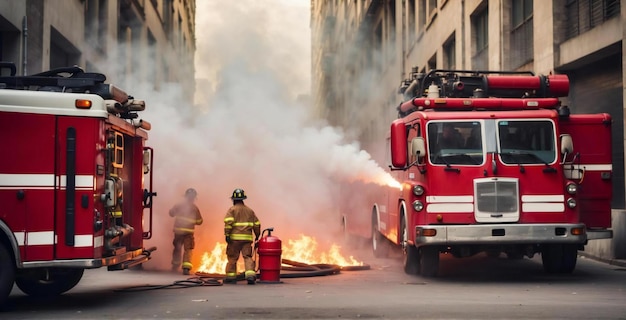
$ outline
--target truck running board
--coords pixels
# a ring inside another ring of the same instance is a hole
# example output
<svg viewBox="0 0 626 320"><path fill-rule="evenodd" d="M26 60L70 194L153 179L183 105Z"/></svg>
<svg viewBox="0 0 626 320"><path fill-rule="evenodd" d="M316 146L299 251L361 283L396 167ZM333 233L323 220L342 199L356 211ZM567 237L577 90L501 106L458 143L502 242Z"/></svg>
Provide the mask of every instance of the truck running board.
<svg viewBox="0 0 626 320"><path fill-rule="evenodd" d="M137 266L146 262L151 259L151 252L155 251L157 247L153 247L144 250L143 253L137 256L132 259L115 265L111 265L107 267L108 271L116 271L128 269Z"/></svg>

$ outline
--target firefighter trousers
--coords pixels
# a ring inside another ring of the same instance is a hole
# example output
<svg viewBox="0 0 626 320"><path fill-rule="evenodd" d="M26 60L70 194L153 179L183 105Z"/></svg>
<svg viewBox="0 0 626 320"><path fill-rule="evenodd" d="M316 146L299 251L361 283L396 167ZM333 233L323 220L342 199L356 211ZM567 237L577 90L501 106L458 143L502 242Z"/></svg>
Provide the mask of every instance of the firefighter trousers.
<svg viewBox="0 0 626 320"><path fill-rule="evenodd" d="M175 233L173 244L174 248L172 256L172 269L177 270L181 265L181 252L184 248L184 252L182 252L182 269L192 269L193 267L191 260L195 242L193 233L177 234Z"/></svg>
<svg viewBox="0 0 626 320"><path fill-rule="evenodd" d="M236 278L237 274L237 262L240 255L243 256L245 268L245 277L247 278L252 276L256 276L255 267L255 263L252 258L252 241L233 240L227 246L227 250L226 250L228 261L225 272L227 279L232 279Z"/></svg>

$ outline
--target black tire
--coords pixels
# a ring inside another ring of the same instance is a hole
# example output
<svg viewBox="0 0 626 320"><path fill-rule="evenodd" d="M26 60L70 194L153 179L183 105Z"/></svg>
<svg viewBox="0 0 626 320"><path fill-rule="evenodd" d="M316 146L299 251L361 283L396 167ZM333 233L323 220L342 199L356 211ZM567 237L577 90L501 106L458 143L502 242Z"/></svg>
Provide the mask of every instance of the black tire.
<svg viewBox="0 0 626 320"><path fill-rule="evenodd" d="M372 236L371 234L372 249L373 253L376 258L387 258L389 254L390 248L390 244L388 240L381 234L378 227L378 223L375 216L372 222Z"/></svg>
<svg viewBox="0 0 626 320"><path fill-rule="evenodd" d="M573 272L576 266L578 254L578 250L577 245L564 245L562 251L562 263L561 267L559 271L561 273L566 273L568 274Z"/></svg>
<svg viewBox="0 0 626 320"><path fill-rule="evenodd" d="M12 289L15 279L15 264L12 256L4 245L0 244L0 311L5 304L8 297Z"/></svg>
<svg viewBox="0 0 626 320"><path fill-rule="evenodd" d="M424 246L419 248L419 269L421 275L425 277L436 277L438 272L439 266L439 248L435 246Z"/></svg>
<svg viewBox="0 0 626 320"><path fill-rule="evenodd" d="M31 296L43 297L59 295L71 289L77 285L82 277L84 270L82 269L64 268L36 268L38 269L27 270L16 278L16 284L21 291Z"/></svg>
<svg viewBox="0 0 626 320"><path fill-rule="evenodd" d="M419 252L417 247L408 243L408 232L406 224L406 220L403 213L401 217L400 224L400 230L402 230L402 235L401 244L403 251L403 265L405 273L411 275L418 275L420 272L420 267Z"/></svg>
<svg viewBox="0 0 626 320"><path fill-rule="evenodd" d="M545 245L542 249L542 259L544 270L548 273L572 273L575 268L578 254L576 245L565 245L555 244L553 245Z"/></svg>
<svg viewBox="0 0 626 320"><path fill-rule="evenodd" d="M541 252L542 262L545 272L550 273L558 273L561 267L562 255L561 245L543 245Z"/></svg>
<svg viewBox="0 0 626 320"><path fill-rule="evenodd" d="M418 275L420 272L420 267L419 252L418 248L412 245L407 245L403 250L403 264L405 273L411 275Z"/></svg>

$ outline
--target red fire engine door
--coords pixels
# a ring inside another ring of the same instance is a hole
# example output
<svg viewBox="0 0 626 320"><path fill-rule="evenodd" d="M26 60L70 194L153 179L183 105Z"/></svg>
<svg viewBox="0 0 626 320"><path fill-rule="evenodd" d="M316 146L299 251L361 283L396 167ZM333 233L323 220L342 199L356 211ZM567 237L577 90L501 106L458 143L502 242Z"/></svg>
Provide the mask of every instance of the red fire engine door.
<svg viewBox="0 0 626 320"><path fill-rule="evenodd" d="M589 228L610 228L611 222L612 176L611 119L609 114L595 114L591 115L572 115L567 119L560 121L561 134L571 134L574 146L573 153L567 156L564 172L567 178L579 183L578 200L580 219Z"/></svg>

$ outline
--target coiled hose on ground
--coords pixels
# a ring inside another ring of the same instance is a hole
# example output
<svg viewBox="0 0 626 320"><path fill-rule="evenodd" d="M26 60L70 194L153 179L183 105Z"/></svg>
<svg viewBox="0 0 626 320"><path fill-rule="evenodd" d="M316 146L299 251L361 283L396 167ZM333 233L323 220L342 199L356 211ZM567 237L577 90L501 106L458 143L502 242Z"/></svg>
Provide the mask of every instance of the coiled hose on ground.
<svg viewBox="0 0 626 320"><path fill-rule="evenodd" d="M281 279L290 278L299 278L325 276L338 274L342 271L361 271L370 269L370 265L352 266L341 266L330 264L308 264L286 259L281 259L282 265L280 276ZM212 274L197 272L195 277L191 277L185 280L176 281L170 284L162 285L148 285L136 286L115 290L115 292L133 292L164 289L175 289L196 287L209 286L223 286L222 278L226 278L224 274ZM245 280L244 273L238 275L237 280L241 281Z"/></svg>

